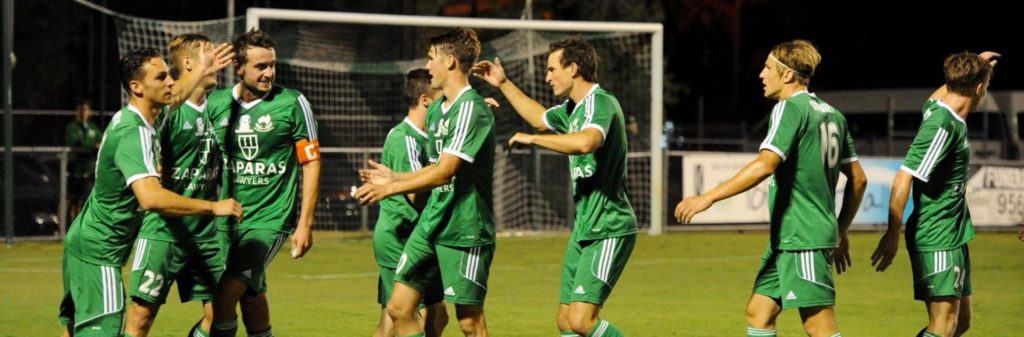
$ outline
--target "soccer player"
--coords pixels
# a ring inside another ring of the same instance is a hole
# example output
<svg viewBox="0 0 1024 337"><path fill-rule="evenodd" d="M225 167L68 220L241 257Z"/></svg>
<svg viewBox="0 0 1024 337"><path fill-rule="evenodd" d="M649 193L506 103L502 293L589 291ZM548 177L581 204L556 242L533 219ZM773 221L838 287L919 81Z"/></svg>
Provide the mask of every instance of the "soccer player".
<svg viewBox="0 0 1024 337"><path fill-rule="evenodd" d="M393 322L387 314L387 303L393 290L395 268L398 264L404 245L416 224L428 196L426 193L395 195L380 201L380 213L373 233L373 244L375 259L380 268L378 295L378 302L382 307L380 322L374 335L376 337L395 336ZM427 107L440 95L442 91L430 88L430 73L425 69L417 69L407 73L404 91L408 106L407 117L389 132L383 147L381 164L390 168L396 172L415 172L429 164L424 149L428 137L425 131ZM429 336L440 336L448 320L443 291L439 274L435 274L434 279L424 296L425 308L420 310L419 316L425 332Z"/></svg>
<svg viewBox="0 0 1024 337"><path fill-rule="evenodd" d="M240 222L243 212L241 205L232 199L213 201L182 197L161 186L158 165L159 141L153 124L169 104L173 110L190 95L202 78L225 67L233 56L227 44L201 54L195 65L195 72L183 76L176 86L159 51L152 49L138 49L128 52L120 61L121 84L129 94L129 104L113 116L104 135L97 162L97 181L82 211L67 234L63 259L64 296L61 305L60 320L66 327L65 334L81 337L90 336L121 336L123 327L124 297L121 269L130 253L131 245L141 225L144 210L156 212L166 216L206 215L235 216Z"/></svg>
<svg viewBox="0 0 1024 337"><path fill-rule="evenodd" d="M147 336L161 306L165 302L172 284L177 280L179 296L183 303L195 299L203 302L204 317L187 336L192 337L207 336L212 322L212 292L224 268L225 249L216 234L212 216L166 217L154 212L147 212L136 243L135 261L132 265L129 292L132 301L127 314L126 333L137 337ZM187 197L206 200L215 200L221 162L205 119L206 93L217 85L216 73L207 73L188 98L177 110L162 116L158 127L162 184L164 188ZM200 70L196 65L201 54L213 48L209 38L194 33L175 36L168 44L168 51L176 74L186 74Z"/></svg>
<svg viewBox="0 0 1024 337"><path fill-rule="evenodd" d="M922 123L892 184L889 211L889 225L872 257L872 263L879 272L889 267L899 247L899 236L907 200L912 194L914 205L906 225L906 243L911 262L915 299L925 302L929 316L928 325L916 336L935 337L948 337L961 336L970 326L972 314L970 257L967 243L975 236L965 194L969 172L970 152L967 136L968 130L965 120L986 94L998 54L991 52L979 54L964 52L948 56L944 63L945 84L934 93L924 105Z"/></svg>
<svg viewBox="0 0 1024 337"><path fill-rule="evenodd" d="M211 336L234 336L237 331L236 306L241 305L245 327L250 336L268 337L272 335L267 298L266 268L286 239L291 235L291 257L298 260L312 247L312 227L318 191L321 166L316 122L308 100L298 91L274 85L276 63L275 42L264 31L252 30L235 38L233 42L236 51L235 72L242 82L232 88L217 90L209 95L207 109L218 145L222 147L228 168L224 173L222 194L238 199L246 209L247 219L245 223L226 223L222 229L230 242L227 264L214 297L214 323ZM295 209L300 188L302 194L300 209ZM303 177L299 186L299 168Z"/></svg>
<svg viewBox="0 0 1024 337"><path fill-rule="evenodd" d="M546 79L555 96L567 98L565 102L548 109L526 95L507 78L499 59L479 62L474 68L474 73L502 92L520 116L538 131L550 131L556 134L536 134L516 133L509 141L510 146L537 146L568 155L576 205L576 222L564 257L559 304L556 320L562 336L623 336L617 327L599 318L599 312L623 271L634 247L638 230L636 216L628 199L626 169L628 147L625 118L616 97L596 84L599 59L595 49L578 36L550 44ZM600 267L592 270L592 264Z"/></svg>
<svg viewBox="0 0 1024 337"><path fill-rule="evenodd" d="M779 101L772 112L768 133L761 145L759 156L727 181L702 195L687 197L676 206L675 215L680 222L689 223L695 215L709 208L713 203L746 191L771 176L769 184L770 238L747 306L748 336L776 336L775 321L783 309L798 308L806 334L813 337L841 336L834 315L835 291L831 268L834 261L837 272L842 273L850 264L847 230L855 215L867 183L865 175L857 160L852 138L848 131L846 120L840 112L807 90L809 81L821 59L817 49L807 40L796 40L776 45L769 54L760 75L764 88L764 97ZM840 172L847 177L842 207L837 221L835 213L835 189Z"/></svg>
<svg viewBox="0 0 1024 337"><path fill-rule="evenodd" d="M356 191L355 195L362 203L377 202L389 196L432 190L428 203L404 248L396 269L394 290L386 307L394 322L397 336L425 336L415 317L417 306L428 291L434 274L440 272L446 301L454 304L460 327L466 336L488 336L484 308L489 270L495 247L492 190L492 179L495 144L492 130L494 121L493 115L483 98L467 83L470 71L480 52L480 43L474 30L456 28L431 39L427 65L431 78L430 89L443 91L443 98L435 100L427 110L428 141L425 152L432 164L414 173L396 173L386 166L371 162L373 169L360 171L361 178L367 182Z"/></svg>

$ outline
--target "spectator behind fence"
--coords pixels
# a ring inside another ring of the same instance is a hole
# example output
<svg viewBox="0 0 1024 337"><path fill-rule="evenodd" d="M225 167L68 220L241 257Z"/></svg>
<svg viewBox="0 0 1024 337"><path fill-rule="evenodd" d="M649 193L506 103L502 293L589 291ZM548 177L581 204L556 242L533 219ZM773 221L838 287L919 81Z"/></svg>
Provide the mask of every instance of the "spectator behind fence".
<svg viewBox="0 0 1024 337"><path fill-rule="evenodd" d="M68 123L65 132L65 144L73 149L68 158L68 182L69 216L68 221L73 220L79 212L92 188L95 178L95 164L97 153L102 137L102 130L94 123L90 121L92 112L89 101L82 100L77 103L74 113L74 120Z"/></svg>

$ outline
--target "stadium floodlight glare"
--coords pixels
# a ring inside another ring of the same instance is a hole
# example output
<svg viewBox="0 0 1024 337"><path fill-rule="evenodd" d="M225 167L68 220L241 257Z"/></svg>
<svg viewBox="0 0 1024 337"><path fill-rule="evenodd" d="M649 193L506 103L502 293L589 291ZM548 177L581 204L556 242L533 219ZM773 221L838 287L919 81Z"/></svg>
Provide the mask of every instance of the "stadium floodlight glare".
<svg viewBox="0 0 1024 337"><path fill-rule="evenodd" d="M392 70L396 74L424 64L419 62L426 50L421 43L430 36L425 34L395 33L401 36L418 36L420 41L403 40L407 45L391 45L390 48L412 48L413 52L402 55L416 58L402 60L400 56L364 60L369 66L345 65L348 59L325 59L311 55L333 57L346 51L324 52L334 47L322 40L329 39L332 31L347 31L343 29L314 28L318 25L370 26L376 28L366 33L387 40L386 27L427 29L464 27L510 34L489 41L481 34L484 50L481 56L500 56L505 65L512 64L518 54L522 58L524 77L509 73L509 77L525 87L527 93L545 103L555 103L554 99L542 99L548 88L543 83L543 65L539 74L535 64L545 65L548 43L538 43L539 39L548 42L560 35L579 34L596 46L601 57L616 65L631 61L646 69L632 71L642 73L647 111L641 112L627 105L630 98L622 99L624 91L637 89L599 81L603 87L609 88L623 101L624 111L647 123L646 146L638 152L630 152L630 175L644 176L643 181L630 177L630 194L642 225L649 225L649 234L663 234L666 220L666 186L664 158L665 150L662 146L664 62L664 28L661 24L641 23L557 22L553 20L536 20L400 15L261 8L249 8L246 13L246 31L254 28L266 31L277 40L293 47L303 39L319 47L317 52L289 51L284 54L279 49L279 63L288 65L332 71L378 74ZM509 225L510 219L505 215L517 198L535 198L545 194L539 189L532 194L520 195L507 191L499 180L503 175L501 168L496 168L495 206L500 228L537 228L536 224ZM617 67L607 67L598 71L602 79L622 80L638 74L610 74ZM521 45L501 45L510 35L523 36ZM342 46L374 48L366 44L338 41ZM549 39L538 38L535 31L553 33ZM509 138L499 129L499 139ZM626 48L616 52L612 55L610 48ZM323 74L306 74L312 77L331 76ZM559 219L565 226L567 221L568 216ZM315 95L304 89L313 101ZM383 132L375 137L383 139ZM304 83L300 78L295 83Z"/></svg>

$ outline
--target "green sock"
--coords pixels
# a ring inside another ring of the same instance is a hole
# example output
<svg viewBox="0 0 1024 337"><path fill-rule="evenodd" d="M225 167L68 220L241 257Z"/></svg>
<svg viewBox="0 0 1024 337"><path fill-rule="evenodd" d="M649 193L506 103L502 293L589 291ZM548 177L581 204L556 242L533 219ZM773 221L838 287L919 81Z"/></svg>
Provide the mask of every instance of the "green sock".
<svg viewBox="0 0 1024 337"><path fill-rule="evenodd" d="M747 337L777 337L777 332L773 329L762 329L758 328L748 327L747 330Z"/></svg>
<svg viewBox="0 0 1024 337"><path fill-rule="evenodd" d="M235 337L237 333L238 326L237 325L237 320L232 320L234 321L220 323L214 322L210 333L210 337Z"/></svg>
<svg viewBox="0 0 1024 337"><path fill-rule="evenodd" d="M188 334L188 337L210 337L210 333L202 329L202 325L203 319L200 319L190 330Z"/></svg>
<svg viewBox="0 0 1024 337"><path fill-rule="evenodd" d="M420 332L412 335L404 336L405 337L425 337L425 333L424 332Z"/></svg>
<svg viewBox="0 0 1024 337"><path fill-rule="evenodd" d="M624 337L621 331L618 330L615 326L611 325L608 321L600 320L595 325L592 330L588 333L588 337Z"/></svg>
<svg viewBox="0 0 1024 337"><path fill-rule="evenodd" d="M575 332L570 330L571 331L561 331L560 333L560 337L581 337L580 335Z"/></svg>

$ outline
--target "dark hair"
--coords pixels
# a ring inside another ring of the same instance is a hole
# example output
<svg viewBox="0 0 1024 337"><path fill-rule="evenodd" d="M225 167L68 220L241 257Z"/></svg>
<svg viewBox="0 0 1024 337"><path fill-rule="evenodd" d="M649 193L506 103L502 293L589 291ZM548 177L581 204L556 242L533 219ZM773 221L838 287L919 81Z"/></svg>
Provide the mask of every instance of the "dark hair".
<svg viewBox="0 0 1024 337"><path fill-rule="evenodd" d="M243 65L247 62L246 55L247 49L254 47L258 47L270 49L274 48L276 46L276 42L265 32L253 28L247 32L235 38L232 43L234 48L236 61L239 65Z"/></svg>
<svg viewBox="0 0 1024 337"><path fill-rule="evenodd" d="M474 30L465 28L457 27L445 33L434 37L430 39L430 46L442 53L454 56L459 63L460 70L469 75L471 68L476 62L481 50L481 45Z"/></svg>
<svg viewBox="0 0 1024 337"><path fill-rule="evenodd" d="M129 82L142 76L141 68L151 59L156 58L162 58L162 54L157 49L149 48L136 48L138 49L131 50L120 59L120 79L122 87L127 91L130 92Z"/></svg>
<svg viewBox="0 0 1024 337"><path fill-rule="evenodd" d="M430 88L431 76L426 69L416 69L407 73L405 86L403 93L407 100L409 109L417 105L421 95L429 94Z"/></svg>
<svg viewBox="0 0 1024 337"><path fill-rule="evenodd" d="M575 63L578 67L578 75L588 82L597 82L597 76L598 64L600 60L595 48L585 41L580 36L576 36L557 42L551 43L549 47L549 53L553 53L562 49L562 54L560 63L563 67L567 67Z"/></svg>
<svg viewBox="0 0 1024 337"><path fill-rule="evenodd" d="M974 96L976 86L983 83L991 76L992 68L987 61L983 60L979 55L965 51L948 56L944 62L944 73L945 83L949 91L959 94L969 96Z"/></svg>

